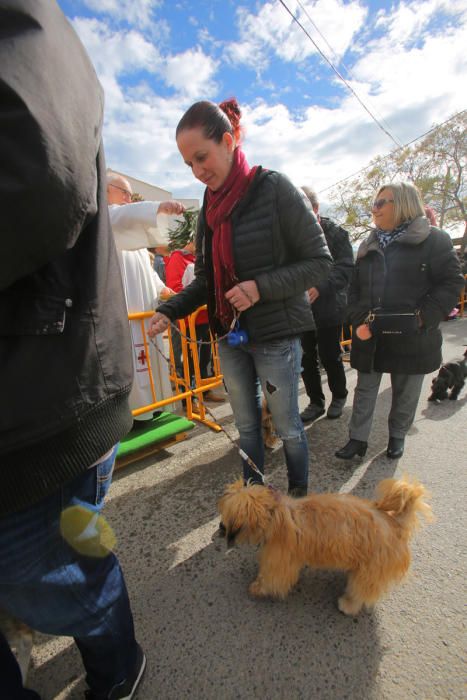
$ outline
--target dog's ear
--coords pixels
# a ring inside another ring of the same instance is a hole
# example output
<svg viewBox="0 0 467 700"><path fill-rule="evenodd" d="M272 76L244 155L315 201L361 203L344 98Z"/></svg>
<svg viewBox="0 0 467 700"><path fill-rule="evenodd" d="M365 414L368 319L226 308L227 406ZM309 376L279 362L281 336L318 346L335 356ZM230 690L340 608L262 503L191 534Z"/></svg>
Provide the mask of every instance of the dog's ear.
<svg viewBox="0 0 467 700"><path fill-rule="evenodd" d="M232 494L242 490L244 487L244 479L239 477L236 481L226 486L225 490L225 494Z"/></svg>

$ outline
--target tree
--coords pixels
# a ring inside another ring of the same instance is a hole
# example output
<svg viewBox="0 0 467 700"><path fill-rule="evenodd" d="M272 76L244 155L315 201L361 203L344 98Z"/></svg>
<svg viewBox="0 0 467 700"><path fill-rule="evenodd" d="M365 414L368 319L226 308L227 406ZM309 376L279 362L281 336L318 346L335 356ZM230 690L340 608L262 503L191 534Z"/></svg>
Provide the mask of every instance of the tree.
<svg viewBox="0 0 467 700"><path fill-rule="evenodd" d="M359 176L336 187L330 195L334 214L349 231L354 241L367 233L371 227L371 204L375 194L381 185L396 180L407 180L413 182L420 190L425 203L431 206L438 215L438 226L449 229L467 221L467 187L465 177L467 161L467 111L463 111L442 125L435 128L424 138L415 145L399 148L384 157L379 156L372 160L369 165Z"/></svg>

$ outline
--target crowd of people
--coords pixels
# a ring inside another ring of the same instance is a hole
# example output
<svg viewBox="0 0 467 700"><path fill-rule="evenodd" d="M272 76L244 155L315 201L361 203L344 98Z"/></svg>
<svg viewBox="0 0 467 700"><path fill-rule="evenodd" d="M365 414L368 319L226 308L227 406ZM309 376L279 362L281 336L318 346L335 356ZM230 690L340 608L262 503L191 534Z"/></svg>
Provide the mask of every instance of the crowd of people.
<svg viewBox="0 0 467 700"><path fill-rule="evenodd" d="M177 145L184 160L206 189L197 232L196 280L182 292L159 306L151 322L150 333L155 336L172 322L207 302L211 331L218 336L222 371L240 438L240 447L259 469L253 471L247 459L243 463L245 480L260 481L264 468L264 448L261 432L261 395L265 396L278 435L283 442L290 494L297 497L307 494L309 456L302 424L313 421L326 413L320 366L325 367L332 398L326 414L331 420L341 417L347 393L340 341L342 325L346 320L354 328L350 364L359 371L349 428L350 440L335 456L346 460L365 455L382 374L391 374L392 404L388 420L388 458L402 457L405 437L413 422L424 376L440 367L442 338L439 325L455 304L465 281L449 235L432 224L434 212L426 211L417 187L408 182L384 184L377 192L372 208L374 230L358 249L356 264L347 231L319 213L318 195L309 186L298 190L282 175L259 166L250 168L241 149L240 108L234 99L218 105L205 101L196 103L184 114L176 130ZM299 415L298 394L300 373L310 404ZM245 342L232 344L229 332L233 320L245 333Z"/></svg>
<svg viewBox="0 0 467 700"><path fill-rule="evenodd" d="M304 423L322 416L325 408L317 357L327 372L332 397L328 418L339 418L348 394L338 344L338 328L347 316L354 329L350 364L359 372L350 425L350 442L336 454L344 460L365 452L382 373L390 373L394 393L389 420L388 457L400 457L417 403L423 375L438 368L442 358L439 324L455 304L464 280L449 236L428 222L417 189L409 183L387 183L377 193L372 209L375 228L360 247L354 267L345 230L319 215L319 204L312 190L299 191L285 175L259 165L250 166L242 149L241 110L234 99L220 104L198 101L183 115L176 129L176 142L183 161L206 187L196 235L193 280L174 295L169 283L156 277L146 248L166 245L167 216L184 212L180 202L133 202L130 182L106 169L102 144L103 94L87 54L57 5L46 0L0 2L0 61L3 234L0 244L1 374L0 607L41 632L74 637L85 667L88 700L132 699L146 666L145 654L136 640L130 603L119 561L111 550L101 557L89 557L62 536L64 513L77 506L98 519L110 484L118 441L134 426L130 407L147 387L147 374L140 365L140 337L130 335L127 312L158 308L149 324L154 339L170 324L207 303L207 324L218 341L222 371L244 455L244 479L263 481L264 451L261 429L261 392L265 396L284 449L289 495L299 498L307 493L310 457ZM11 650L0 632L1 697L39 699L37 692L25 689ZM310 402L301 418L298 395L302 372ZM169 390L166 374L157 379L162 395ZM83 536L89 523L84 521L76 540Z"/></svg>

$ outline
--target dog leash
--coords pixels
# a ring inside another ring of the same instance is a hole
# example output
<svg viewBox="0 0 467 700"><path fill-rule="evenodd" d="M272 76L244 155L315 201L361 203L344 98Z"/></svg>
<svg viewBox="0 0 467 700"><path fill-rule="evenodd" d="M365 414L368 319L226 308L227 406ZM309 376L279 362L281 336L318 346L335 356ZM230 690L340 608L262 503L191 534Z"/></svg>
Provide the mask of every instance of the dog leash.
<svg viewBox="0 0 467 700"><path fill-rule="evenodd" d="M237 443L225 429L222 425L218 424L221 430L234 447L242 459L246 461L248 465L260 478L263 485L265 484L265 478L263 473L262 473L254 462ZM154 339L150 336L150 340L153 346L159 354L165 361L170 368L170 360L157 345ZM216 338L216 340L221 340L225 338L233 327L237 320L238 320L239 314L234 317L231 327L227 333L223 336ZM216 422L218 421L209 408L205 405L204 407L209 416ZM189 390L193 398L198 398L191 388ZM198 344L205 344L207 341L194 341ZM178 330L178 328L170 321L168 322ZM184 336L184 337L193 342L193 340Z"/></svg>
<svg viewBox="0 0 467 700"><path fill-rule="evenodd" d="M169 324L180 336L192 344L193 342L197 345L211 345L211 340L205 341L198 340L194 341L192 338L181 332L180 328L173 322L169 318ZM220 336L216 336L216 343L226 338L234 328L239 319L241 312L237 313L237 311L235 310L233 319L230 325L228 331L224 335ZM162 355L166 361L170 361L163 355Z"/></svg>

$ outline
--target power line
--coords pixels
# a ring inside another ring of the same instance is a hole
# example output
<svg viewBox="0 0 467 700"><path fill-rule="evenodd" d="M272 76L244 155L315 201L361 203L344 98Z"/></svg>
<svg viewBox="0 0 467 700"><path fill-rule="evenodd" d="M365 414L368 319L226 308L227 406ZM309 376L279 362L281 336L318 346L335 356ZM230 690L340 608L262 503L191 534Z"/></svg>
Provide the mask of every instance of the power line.
<svg viewBox="0 0 467 700"><path fill-rule="evenodd" d="M300 0L296 0L299 6L308 19L310 23L317 33L325 43L329 49L335 61L341 65L350 79L355 80L355 79L351 71L341 59L337 53L320 30ZM376 110L373 105L372 108L377 115L381 122L389 132L390 127L384 118ZM398 146L402 146L399 140L394 137L397 142Z"/></svg>
<svg viewBox="0 0 467 700"><path fill-rule="evenodd" d="M283 0L278 0L284 8L307 36L321 56L352 93L364 109L378 126L393 142L397 148L400 148L400 144L369 109L349 83L323 52L305 28L288 7Z"/></svg>
<svg viewBox="0 0 467 700"><path fill-rule="evenodd" d="M399 151L404 149L445 125L457 117L467 111L467 110L461 110L441 123L436 125L430 129L405 144L402 145L381 158L381 160L385 160ZM325 192L354 177L367 170L374 165L372 161L369 164L354 173L349 175L333 184L323 189L318 191L318 194Z"/></svg>

